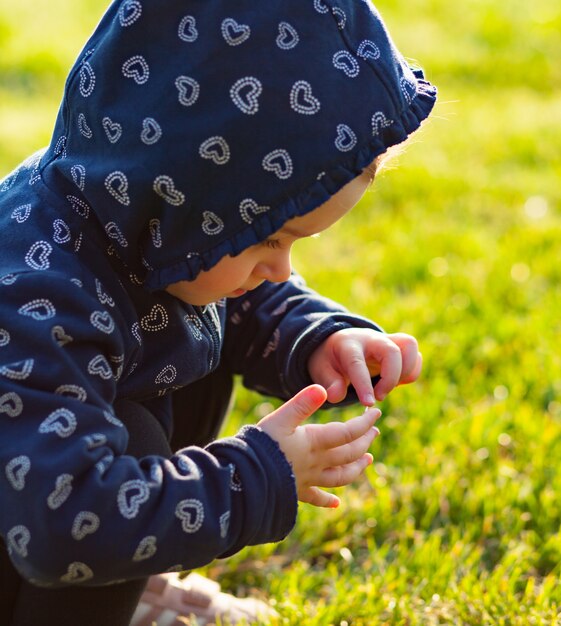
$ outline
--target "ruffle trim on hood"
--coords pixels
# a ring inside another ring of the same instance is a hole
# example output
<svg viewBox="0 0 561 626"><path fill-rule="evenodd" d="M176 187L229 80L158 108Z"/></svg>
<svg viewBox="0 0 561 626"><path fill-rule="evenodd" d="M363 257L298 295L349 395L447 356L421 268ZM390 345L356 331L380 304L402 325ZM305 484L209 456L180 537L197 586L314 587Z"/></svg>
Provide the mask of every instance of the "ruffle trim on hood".
<svg viewBox="0 0 561 626"><path fill-rule="evenodd" d="M160 290L173 283L183 280L194 280L200 272L211 269L226 255L236 256L249 247L261 242L281 228L290 219L307 214L327 201L349 182L361 174L364 169L372 163L375 158L384 153L391 147L404 142L429 116L436 102L437 88L424 79L424 72L417 68L413 72L417 80L417 91L408 106L391 125L383 128L375 135L347 161L336 164L328 171L323 172L313 184L299 193L267 211L254 217L253 221L234 235L203 252L191 254L186 258L166 267L148 270L143 285L150 291Z"/></svg>

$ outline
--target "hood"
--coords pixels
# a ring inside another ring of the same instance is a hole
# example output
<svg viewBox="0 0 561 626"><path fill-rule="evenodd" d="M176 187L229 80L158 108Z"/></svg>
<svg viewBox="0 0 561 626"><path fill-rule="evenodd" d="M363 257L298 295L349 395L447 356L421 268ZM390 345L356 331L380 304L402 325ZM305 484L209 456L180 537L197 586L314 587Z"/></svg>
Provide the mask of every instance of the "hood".
<svg viewBox="0 0 561 626"><path fill-rule="evenodd" d="M292 217L302 215L319 206L392 145L403 142L431 112L437 90L424 80L422 72L410 68L393 44L376 9L366 0L237 0L121 0L112 4L80 55L69 76L51 144L41 159L40 174L45 185L83 218L98 221L112 245L112 250L148 290L156 290L178 280L193 280L201 270L210 268L226 255L235 255L268 237Z"/></svg>

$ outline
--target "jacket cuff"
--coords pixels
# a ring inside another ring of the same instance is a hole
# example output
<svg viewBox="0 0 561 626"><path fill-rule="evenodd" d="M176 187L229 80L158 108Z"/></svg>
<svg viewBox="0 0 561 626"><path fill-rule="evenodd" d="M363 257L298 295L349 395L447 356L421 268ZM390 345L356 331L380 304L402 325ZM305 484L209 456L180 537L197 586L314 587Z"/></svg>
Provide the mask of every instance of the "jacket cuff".
<svg viewBox="0 0 561 626"><path fill-rule="evenodd" d="M283 540L295 526L298 508L298 504L295 477L291 466L277 442L257 426L244 426L236 436L249 444L265 468L270 481L268 491L262 496L267 498L267 506L271 508L266 517L269 524L268 528L261 528L259 535L249 539L247 545L255 545L263 542L262 533L266 533L266 542L277 542Z"/></svg>

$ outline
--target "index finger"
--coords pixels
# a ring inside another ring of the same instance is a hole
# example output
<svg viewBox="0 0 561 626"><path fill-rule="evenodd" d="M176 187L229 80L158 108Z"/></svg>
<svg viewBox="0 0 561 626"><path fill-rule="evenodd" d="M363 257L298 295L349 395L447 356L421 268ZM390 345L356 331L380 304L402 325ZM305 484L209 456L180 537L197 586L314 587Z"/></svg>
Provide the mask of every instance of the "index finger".
<svg viewBox="0 0 561 626"><path fill-rule="evenodd" d="M370 346L368 357L372 356L379 364L380 368L379 380L374 389L376 399L380 401L384 399L389 392L399 384L403 365L401 352L398 346L388 338L385 342L376 342Z"/></svg>
<svg viewBox="0 0 561 626"><path fill-rule="evenodd" d="M312 445L312 451L332 449L352 442L359 438L371 429L381 415L380 409L369 409L364 413L345 422L330 422L326 424L311 424L307 426L313 438Z"/></svg>
<svg viewBox="0 0 561 626"><path fill-rule="evenodd" d="M370 372L365 357L362 345L357 342L350 342L342 346L339 357L341 365L345 375L353 386L361 403L366 406L374 405L375 400L375 396Z"/></svg>

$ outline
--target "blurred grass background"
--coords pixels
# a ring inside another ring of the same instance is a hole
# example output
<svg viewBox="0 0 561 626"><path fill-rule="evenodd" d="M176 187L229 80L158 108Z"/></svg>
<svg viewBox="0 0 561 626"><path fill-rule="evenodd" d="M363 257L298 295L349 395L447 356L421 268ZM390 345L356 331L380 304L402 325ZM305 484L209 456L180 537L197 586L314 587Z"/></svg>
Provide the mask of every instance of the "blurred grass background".
<svg viewBox="0 0 561 626"><path fill-rule="evenodd" d="M286 625L561 624L561 348L561 120L561 5L551 0L465 0L459 4L440 0L381 1L377 4L403 54L417 59L441 93L433 119L390 166L348 218L317 239L300 243L293 261L312 287L380 323L387 330L409 332L419 339L425 362L422 379L414 385L397 389L382 405L381 436L374 445L375 463L360 483L339 492L344 502L338 511L322 511L302 505L296 531L282 544L248 549L225 562L215 562L205 570L238 593L261 588L277 606ZM22 159L48 142L66 76L72 61L105 8L103 0L0 0L0 178ZM240 389L229 431L270 411L269 400ZM336 412L336 419L347 419L361 408Z"/></svg>

